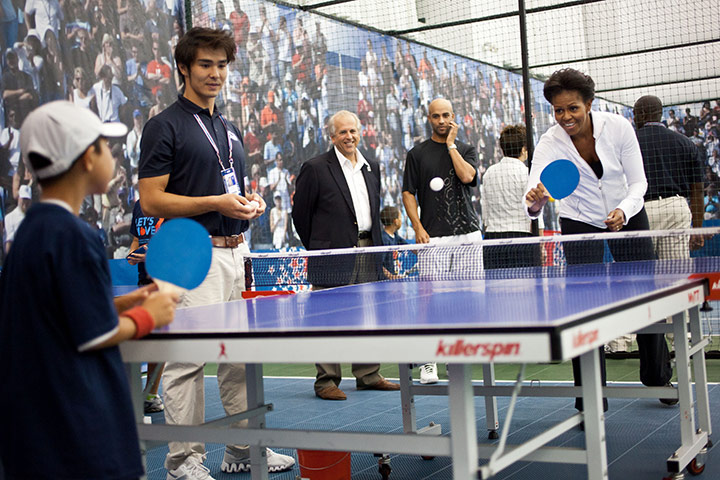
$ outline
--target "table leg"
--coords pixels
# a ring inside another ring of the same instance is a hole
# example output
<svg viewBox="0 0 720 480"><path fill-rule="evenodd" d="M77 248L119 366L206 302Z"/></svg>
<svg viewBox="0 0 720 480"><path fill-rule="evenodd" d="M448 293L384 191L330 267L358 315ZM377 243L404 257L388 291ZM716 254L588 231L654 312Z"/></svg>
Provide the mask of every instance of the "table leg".
<svg viewBox="0 0 720 480"><path fill-rule="evenodd" d="M131 398L136 424L140 424L144 423L144 406L143 401L144 399L142 381L141 368L141 363L126 363L125 367L130 389ZM146 442L142 438L139 442L141 455L143 466L143 470L147 472L147 451ZM147 476L143 475L140 480L145 480Z"/></svg>
<svg viewBox="0 0 720 480"><path fill-rule="evenodd" d="M681 414L680 419L681 442L683 446L691 446L694 440L695 426L695 422L689 356L689 347L687 339L688 332L685 317L685 311L672 316L674 330L675 352L679 405Z"/></svg>
<svg viewBox="0 0 720 480"><path fill-rule="evenodd" d="M698 425L701 430L707 432L709 436L712 432L710 416L706 366L705 357L705 353L704 348L699 350L692 356L694 373L696 401L697 405L698 421ZM690 309L689 313L691 338L693 345L698 345L702 340L702 332L699 307L697 306Z"/></svg>
<svg viewBox="0 0 720 480"><path fill-rule="evenodd" d="M580 361L584 415L585 436L587 456L588 480L608 479L608 472L607 457L601 382L599 351L594 347L592 350L580 356Z"/></svg>
<svg viewBox="0 0 720 480"><path fill-rule="evenodd" d="M498 435L499 421L498 423L497 401L496 397L491 395L485 395L486 424L488 432L488 439L497 439ZM482 364L483 372L483 382L484 386L495 386L495 379L494 364Z"/></svg>
<svg viewBox="0 0 720 480"><path fill-rule="evenodd" d="M265 404L264 397L263 373L262 364L246 364L246 381L248 410L260 407ZM261 445L257 446L250 445L251 475L252 480L268 480L268 473L266 453L266 447ZM248 427L254 429L265 428L265 414L251 417L248 421Z"/></svg>
<svg viewBox="0 0 720 480"><path fill-rule="evenodd" d="M453 467L453 479L458 480L467 480L477 478L478 464L478 450L477 433L473 391L471 380L471 365L465 364L452 364L448 366L449 372L449 398L451 433L451 444Z"/></svg>
<svg viewBox="0 0 720 480"><path fill-rule="evenodd" d="M414 395L411 390L413 384L411 364L404 363L399 365L399 374L401 390L401 401L403 425L404 433L413 433L417 432L416 413L414 399Z"/></svg>

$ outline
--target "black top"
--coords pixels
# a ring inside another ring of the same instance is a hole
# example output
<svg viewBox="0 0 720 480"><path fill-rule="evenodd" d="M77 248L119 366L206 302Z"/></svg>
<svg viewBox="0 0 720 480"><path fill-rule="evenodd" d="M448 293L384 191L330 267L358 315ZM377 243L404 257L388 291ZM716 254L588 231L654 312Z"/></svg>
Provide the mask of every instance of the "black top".
<svg viewBox="0 0 720 480"><path fill-rule="evenodd" d="M150 239L157 231L165 219L146 216L142 211L140 201L135 201L130 228L130 232L132 236L138 239L138 243L140 247L145 246L149 243ZM137 264L138 274L138 285L146 285L152 281L147 273L144 261Z"/></svg>
<svg viewBox="0 0 720 480"><path fill-rule="evenodd" d="M690 194L692 184L703 181L703 159L699 150L692 141L683 135L668 129L660 123L650 122L637 131L638 138L643 158L644 167L648 183L648 188L644 198L648 201L678 195L688 198Z"/></svg>
<svg viewBox="0 0 720 480"><path fill-rule="evenodd" d="M417 196L421 214L421 223L431 237L458 235L470 233L480 230L480 222L472 204L472 188L477 185L477 173L470 184L463 184L455 173L451 158L445 143L439 143L429 139L412 148L407 155L403 178L403 190ZM477 156L474 147L456 140L457 149L462 158L477 170ZM443 186L438 192L430 189L430 181L436 177L443 179Z"/></svg>
<svg viewBox="0 0 720 480"><path fill-rule="evenodd" d="M214 149L193 115L197 113L218 147L224 170L229 167L228 155L229 151L225 125L227 125L232 143L234 166L241 194L245 196L245 156L241 133L234 125L221 119L221 114L216 107L211 117L208 109L203 109L179 94L178 100L162 112L148 121L143 129L139 167L139 179L170 174L165 192L186 196L197 196L220 195L225 193L220 164ZM218 212L209 212L191 218L202 224L211 235L232 235L242 233L248 229L249 221L225 217Z"/></svg>

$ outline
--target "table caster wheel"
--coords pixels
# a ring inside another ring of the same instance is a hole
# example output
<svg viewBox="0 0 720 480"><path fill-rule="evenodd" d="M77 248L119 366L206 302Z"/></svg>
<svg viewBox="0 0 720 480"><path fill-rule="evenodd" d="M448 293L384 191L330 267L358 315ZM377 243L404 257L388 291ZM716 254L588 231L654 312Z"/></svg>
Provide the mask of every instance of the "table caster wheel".
<svg viewBox="0 0 720 480"><path fill-rule="evenodd" d="M488 434L488 439L493 440L498 439L499 437L497 430L490 430Z"/></svg>
<svg viewBox="0 0 720 480"><path fill-rule="evenodd" d="M706 460L707 454L707 449L703 448L698 454L690 463L686 468L688 472L692 475L699 475L704 472Z"/></svg>

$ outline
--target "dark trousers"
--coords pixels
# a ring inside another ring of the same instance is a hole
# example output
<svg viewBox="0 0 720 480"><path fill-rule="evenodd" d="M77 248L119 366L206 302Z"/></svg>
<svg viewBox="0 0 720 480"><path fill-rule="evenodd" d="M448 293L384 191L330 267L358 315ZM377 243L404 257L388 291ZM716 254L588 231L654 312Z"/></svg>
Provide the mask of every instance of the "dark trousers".
<svg viewBox="0 0 720 480"><path fill-rule="evenodd" d="M354 258L354 266L349 283L353 284L370 282L378 279L377 272L377 259L372 255L355 255ZM342 374L340 364L316 364L317 373L314 388L316 392L332 385L339 386ZM384 379L379 373L380 364L352 364L352 372L356 379L356 386L360 388L368 387ZM372 239L362 239L358 241L358 246L363 247L373 246ZM324 289L325 287L313 285L312 289L315 291Z"/></svg>
<svg viewBox="0 0 720 480"><path fill-rule="evenodd" d="M638 334L637 339L640 357L640 378L642 383L647 386L664 386L669 382L672 376L672 368L670 362L670 354L663 334ZM625 239L608 241L608 246L615 261L631 261L652 260L656 258L651 238ZM564 242L563 247L568 264L602 263L604 254L604 241L599 241ZM565 218L560 218L562 235L567 235L583 233L601 233L607 231L587 224ZM635 231L650 230L647 215L643 208L638 214L632 217L622 231ZM580 370L580 359L572 359L575 386L581 385ZM600 357L602 385L606 386L606 373L604 348L600 347ZM575 407L579 410L583 409L582 398L576 398ZM607 399L603 397L603 407L606 412L608 408Z"/></svg>

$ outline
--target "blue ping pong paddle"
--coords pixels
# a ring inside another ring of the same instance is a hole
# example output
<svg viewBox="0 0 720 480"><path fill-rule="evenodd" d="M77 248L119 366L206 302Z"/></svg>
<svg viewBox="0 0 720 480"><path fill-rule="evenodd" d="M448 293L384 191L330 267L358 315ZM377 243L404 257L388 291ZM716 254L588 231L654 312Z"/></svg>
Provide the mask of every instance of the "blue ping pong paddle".
<svg viewBox="0 0 720 480"><path fill-rule="evenodd" d="M149 275L158 283L158 287L162 290L172 289L168 285L188 290L195 288L202 283L210 268L212 256L212 244L207 230L196 221L183 218L166 221L149 242L146 258L146 268Z"/></svg>
<svg viewBox="0 0 720 480"><path fill-rule="evenodd" d="M545 167L541 173L540 180L550 194L552 198L558 200L566 197L573 193L579 182L579 172L575 164L569 160L565 159L559 159L552 162Z"/></svg>

